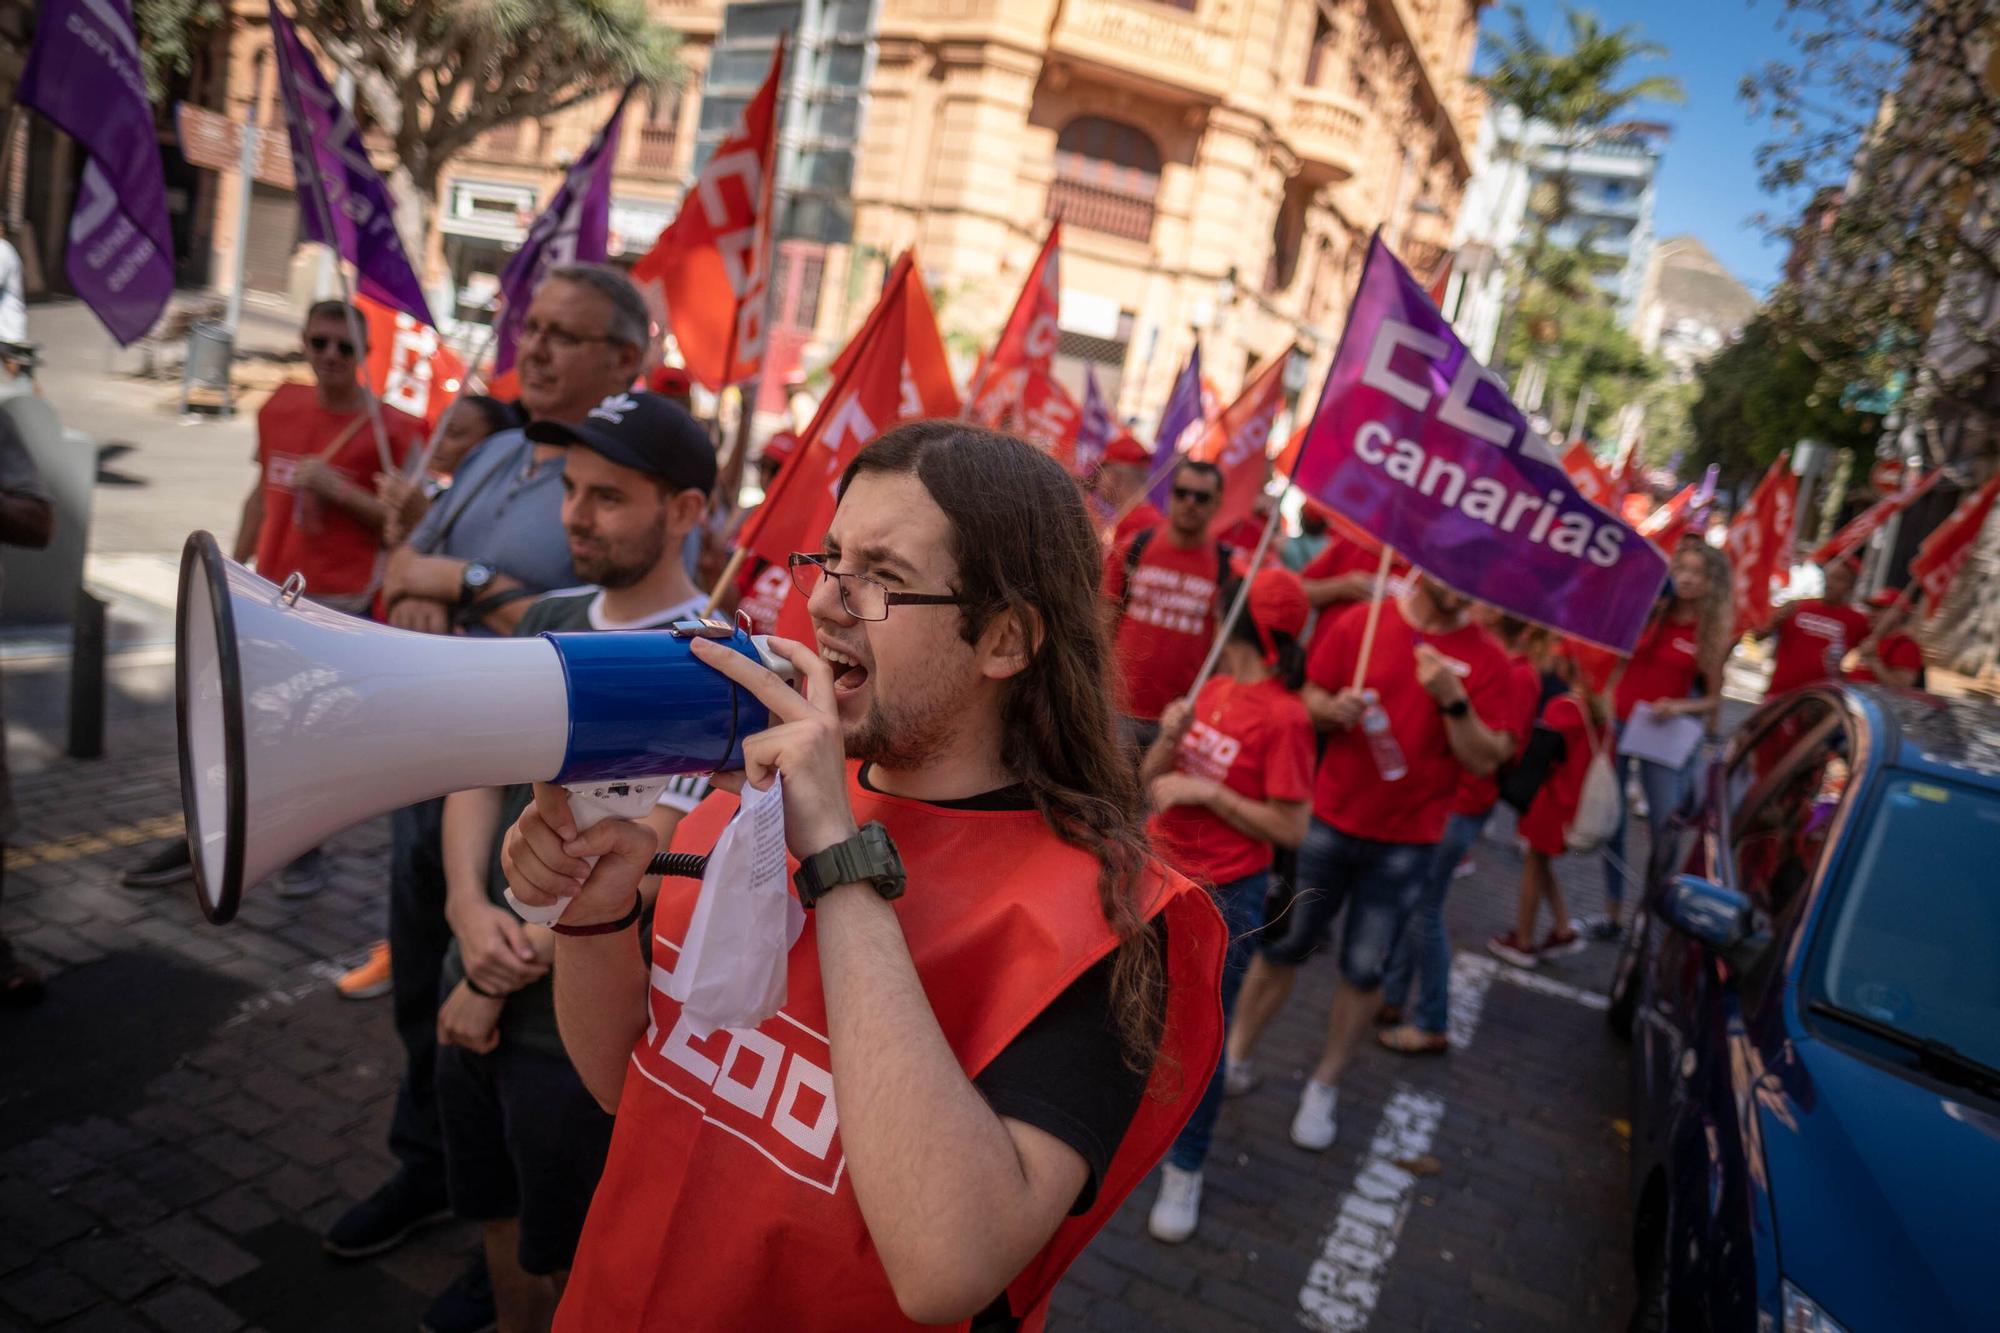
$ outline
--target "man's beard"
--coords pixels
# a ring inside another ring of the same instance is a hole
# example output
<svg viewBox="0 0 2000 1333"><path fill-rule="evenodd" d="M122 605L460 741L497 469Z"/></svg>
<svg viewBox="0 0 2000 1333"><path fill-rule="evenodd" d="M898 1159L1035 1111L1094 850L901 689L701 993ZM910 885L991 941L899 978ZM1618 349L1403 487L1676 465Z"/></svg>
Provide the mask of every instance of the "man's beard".
<svg viewBox="0 0 2000 1333"><path fill-rule="evenodd" d="M848 758L896 771L920 769L934 760L956 735L952 720L962 708L957 693L930 690L918 691L913 698L908 690L899 704L885 709L882 692L876 689L866 714L846 730L844 745Z"/></svg>
<svg viewBox="0 0 2000 1333"><path fill-rule="evenodd" d="M600 554L579 557L572 554L573 567L577 577L588 584L607 589L624 589L635 585L652 573L665 553L664 524L649 530L635 556L628 557L626 552L609 546Z"/></svg>

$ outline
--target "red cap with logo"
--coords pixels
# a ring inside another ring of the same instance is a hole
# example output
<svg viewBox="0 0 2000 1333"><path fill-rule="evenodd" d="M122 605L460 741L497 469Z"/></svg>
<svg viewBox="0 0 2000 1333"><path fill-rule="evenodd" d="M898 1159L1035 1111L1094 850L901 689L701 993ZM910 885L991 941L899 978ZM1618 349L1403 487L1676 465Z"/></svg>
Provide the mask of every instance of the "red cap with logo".
<svg viewBox="0 0 2000 1333"><path fill-rule="evenodd" d="M775 464L781 464L795 453L798 445L798 436L794 431L782 430L775 433L765 440L759 455L759 461Z"/></svg>
<svg viewBox="0 0 2000 1333"><path fill-rule="evenodd" d="M1269 634L1274 631L1284 633L1296 640L1302 633L1310 614L1310 605L1300 577L1289 570L1275 566L1261 569L1251 580L1247 609L1265 646L1267 663L1275 663L1277 655Z"/></svg>
<svg viewBox="0 0 2000 1333"><path fill-rule="evenodd" d="M1106 464L1124 464L1142 466L1150 466L1153 461L1152 455L1130 432L1121 430L1107 445L1101 461Z"/></svg>

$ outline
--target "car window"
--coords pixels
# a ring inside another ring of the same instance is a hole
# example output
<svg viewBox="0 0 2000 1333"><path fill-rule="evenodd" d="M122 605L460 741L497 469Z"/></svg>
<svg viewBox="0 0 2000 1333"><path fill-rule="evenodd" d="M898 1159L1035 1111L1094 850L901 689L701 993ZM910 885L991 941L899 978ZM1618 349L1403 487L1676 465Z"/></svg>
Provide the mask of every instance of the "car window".
<svg viewBox="0 0 2000 1333"><path fill-rule="evenodd" d="M1726 792L1727 802L1732 811L1740 810L1759 780L1771 774L1794 748L1833 714L1833 707L1826 699L1812 696L1800 700L1792 707L1767 723L1762 731L1754 734L1738 750L1730 764Z"/></svg>
<svg viewBox="0 0 2000 1333"><path fill-rule="evenodd" d="M1857 834L1858 850L1833 893L1827 927L1816 944L1803 993L1919 1038L1943 1042L1988 1065L2000 1066L2000 894L1994 893L1994 867L2000 864L2000 794L1908 775L1892 776Z"/></svg>
<svg viewBox="0 0 2000 1333"><path fill-rule="evenodd" d="M1747 796L1731 820L1729 831L1735 885L1751 897L1760 909L1774 918L1785 914L1797 894L1811 879L1825 853L1829 833L1850 776L1845 732L1839 725L1815 724L1804 708L1795 723L1788 716L1742 757L1753 768L1763 755L1764 768L1747 785ZM1779 732L1790 732L1789 741L1774 760L1763 753ZM1832 710L1821 704L1821 718L1829 717Z"/></svg>

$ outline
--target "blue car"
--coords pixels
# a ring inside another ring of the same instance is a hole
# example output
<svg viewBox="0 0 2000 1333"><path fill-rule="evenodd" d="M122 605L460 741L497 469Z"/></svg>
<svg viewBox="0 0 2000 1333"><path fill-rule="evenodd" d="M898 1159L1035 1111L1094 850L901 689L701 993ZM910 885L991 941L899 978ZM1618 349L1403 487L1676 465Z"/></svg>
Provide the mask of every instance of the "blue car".
<svg viewBox="0 0 2000 1333"><path fill-rule="evenodd" d="M1767 1330L1771 1333L1992 1333L2000 1328L2000 706L1833 684L1789 693L1755 712L1711 772L1678 846L1662 848L1649 873L1648 907L1620 959L1610 1016L1633 1040L1632 1190L1639 1295L1634 1330Z"/></svg>

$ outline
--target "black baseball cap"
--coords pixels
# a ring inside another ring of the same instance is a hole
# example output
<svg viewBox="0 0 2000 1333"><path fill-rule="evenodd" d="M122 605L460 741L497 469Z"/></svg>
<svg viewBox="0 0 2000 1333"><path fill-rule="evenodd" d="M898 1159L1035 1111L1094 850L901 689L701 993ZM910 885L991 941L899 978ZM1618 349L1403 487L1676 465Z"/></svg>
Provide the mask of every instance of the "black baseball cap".
<svg viewBox="0 0 2000 1333"><path fill-rule="evenodd" d="M525 429L526 438L539 444L586 447L617 464L663 480L676 490L694 489L712 494L718 473L715 450L706 432L684 409L663 395L643 391L618 393L605 398L579 422L536 421Z"/></svg>

